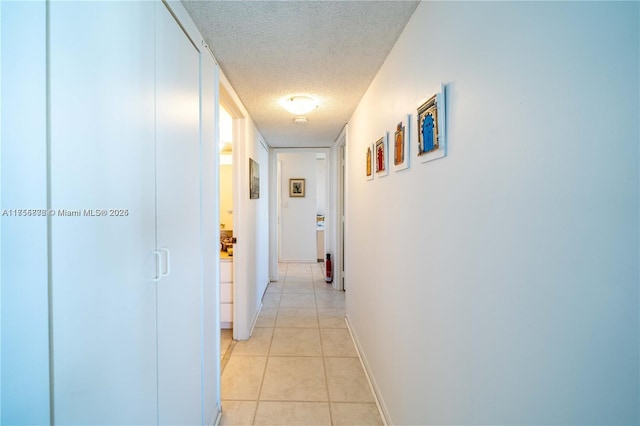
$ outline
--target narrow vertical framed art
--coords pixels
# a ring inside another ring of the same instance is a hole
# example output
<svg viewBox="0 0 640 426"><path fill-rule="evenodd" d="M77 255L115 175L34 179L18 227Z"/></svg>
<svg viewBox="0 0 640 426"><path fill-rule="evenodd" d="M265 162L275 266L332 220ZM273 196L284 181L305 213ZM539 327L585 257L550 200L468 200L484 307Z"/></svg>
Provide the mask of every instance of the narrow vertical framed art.
<svg viewBox="0 0 640 426"><path fill-rule="evenodd" d="M407 114L404 119L396 124L394 133L391 158L394 170L399 171L408 169L410 166L411 125L412 126L411 120L412 116L411 114Z"/></svg>
<svg viewBox="0 0 640 426"><path fill-rule="evenodd" d="M376 177L383 177L388 175L389 164L388 157L388 139L389 135L387 131L383 136L375 142L374 147L374 153L375 173Z"/></svg>
<svg viewBox="0 0 640 426"><path fill-rule="evenodd" d="M366 147L365 156L365 172L366 180L373 180L374 174L373 170L374 166L374 144L370 144Z"/></svg>

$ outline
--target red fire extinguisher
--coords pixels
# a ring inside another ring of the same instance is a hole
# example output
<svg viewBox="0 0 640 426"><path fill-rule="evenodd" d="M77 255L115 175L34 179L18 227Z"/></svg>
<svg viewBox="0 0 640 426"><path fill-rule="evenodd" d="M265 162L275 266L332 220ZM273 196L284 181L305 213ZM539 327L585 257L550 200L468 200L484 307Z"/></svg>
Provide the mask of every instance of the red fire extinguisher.
<svg viewBox="0 0 640 426"><path fill-rule="evenodd" d="M332 256L331 255L327 253L326 256L325 265L326 271L325 280L327 283L331 283L333 279L332 276L332 264L330 256Z"/></svg>

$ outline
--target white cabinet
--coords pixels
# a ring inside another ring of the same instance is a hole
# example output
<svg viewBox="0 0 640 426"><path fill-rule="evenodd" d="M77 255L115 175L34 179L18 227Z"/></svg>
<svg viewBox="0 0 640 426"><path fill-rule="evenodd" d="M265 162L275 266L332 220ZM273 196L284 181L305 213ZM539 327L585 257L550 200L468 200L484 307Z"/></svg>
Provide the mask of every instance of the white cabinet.
<svg viewBox="0 0 640 426"><path fill-rule="evenodd" d="M162 2L50 2L50 185L52 208L68 211L72 216L57 215L51 219L50 249L53 400L55 424L204 424L212 419L203 420L203 288L204 284L201 232L201 161L200 150L200 54ZM85 209L106 209L106 216L86 216ZM215 285L210 276L207 285Z"/></svg>
<svg viewBox="0 0 640 426"><path fill-rule="evenodd" d="M32 217L1 216L0 243L0 310L1 314L0 351L0 424L47 424L50 418L49 398L48 246L47 242L48 222L46 216ZM0 113L1 209L23 209L27 206L46 208L47 193L46 100L46 32L47 4L43 2L15 2L0 1L1 58Z"/></svg>
<svg viewBox="0 0 640 426"><path fill-rule="evenodd" d="M156 246L154 88L154 48L146 43L138 43L154 33L154 4L142 2L50 2L50 175L51 207L58 212L51 220L50 254L53 355L53 399L56 424L147 424L157 422L156 306L155 258L152 253ZM83 214L85 209L126 209L128 215L90 217ZM63 209L75 216L60 216Z"/></svg>
<svg viewBox="0 0 640 426"><path fill-rule="evenodd" d="M157 250L161 252L162 265L160 269L162 277L157 283L158 401L159 424L198 424L202 423L200 378L201 372L200 348L201 342L201 284L200 232L199 101L199 54L164 5L158 3L156 9L156 75L156 196Z"/></svg>
<svg viewBox="0 0 640 426"><path fill-rule="evenodd" d="M223 258L220 262L220 280L221 292L220 296L221 306L221 327L225 329L230 329L233 325L233 258Z"/></svg>

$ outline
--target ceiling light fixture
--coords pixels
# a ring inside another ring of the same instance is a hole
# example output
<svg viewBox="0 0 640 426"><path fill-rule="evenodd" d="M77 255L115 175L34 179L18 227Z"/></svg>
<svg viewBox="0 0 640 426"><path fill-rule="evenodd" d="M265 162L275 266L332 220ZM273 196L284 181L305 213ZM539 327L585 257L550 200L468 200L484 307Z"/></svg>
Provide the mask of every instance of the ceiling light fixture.
<svg viewBox="0 0 640 426"><path fill-rule="evenodd" d="M295 117L293 120L295 124L302 125L307 123L307 119L304 117Z"/></svg>
<svg viewBox="0 0 640 426"><path fill-rule="evenodd" d="M293 114L297 115L301 115L306 114L318 107L318 102L314 99L308 96L300 95L289 97L282 101L281 104L286 110Z"/></svg>

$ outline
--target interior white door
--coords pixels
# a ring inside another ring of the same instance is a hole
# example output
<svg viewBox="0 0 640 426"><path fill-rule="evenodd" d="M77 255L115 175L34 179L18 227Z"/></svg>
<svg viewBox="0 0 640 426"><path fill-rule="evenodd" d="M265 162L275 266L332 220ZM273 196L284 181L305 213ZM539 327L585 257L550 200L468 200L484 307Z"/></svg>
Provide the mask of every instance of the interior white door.
<svg viewBox="0 0 640 426"><path fill-rule="evenodd" d="M4 214L0 218L0 302L1 322L0 345L0 424L46 424L50 422L49 373L48 252L48 220L44 215L27 217L13 216L7 211L33 206L43 209L47 206L46 83L46 4L42 2L6 2L0 2L0 19L2 70L0 74L1 103L0 114L1 141L0 170L1 174L0 207Z"/></svg>
<svg viewBox="0 0 640 426"><path fill-rule="evenodd" d="M51 224L51 263L53 351L53 393L55 424L149 424L157 421L156 310L155 258L152 252L155 244L154 97L154 47L142 42L154 34L154 5L146 2L50 2L50 203L57 213Z"/></svg>
<svg viewBox="0 0 640 426"><path fill-rule="evenodd" d="M201 368L202 312L201 300L202 286L200 223L199 53L163 3L156 2L156 82L157 248L162 254L161 279L158 283L158 399L160 424L202 424Z"/></svg>

